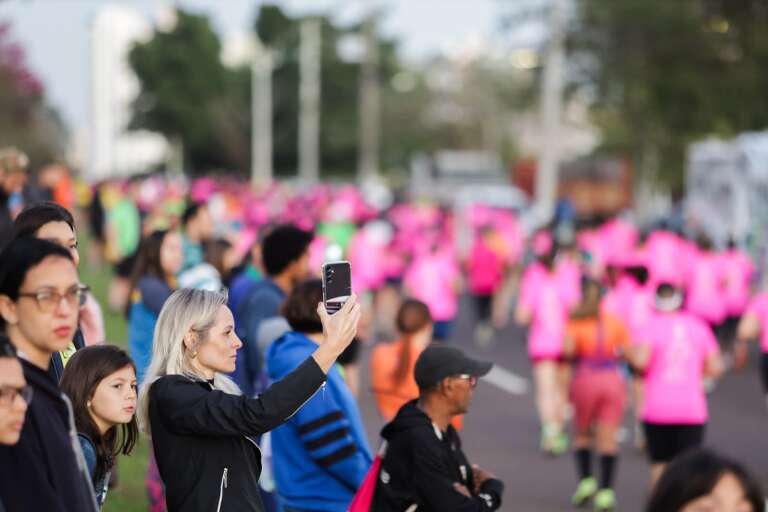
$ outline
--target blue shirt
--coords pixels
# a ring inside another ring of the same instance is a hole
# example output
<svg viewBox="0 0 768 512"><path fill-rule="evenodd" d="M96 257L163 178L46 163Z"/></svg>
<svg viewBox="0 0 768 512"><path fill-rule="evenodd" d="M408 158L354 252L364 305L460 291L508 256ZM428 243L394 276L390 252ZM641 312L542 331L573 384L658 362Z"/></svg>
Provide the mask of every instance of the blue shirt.
<svg viewBox="0 0 768 512"><path fill-rule="evenodd" d="M346 512L356 491L363 481L372 461L363 424L357 403L336 365L328 372L326 384L293 416L284 424L272 431L273 463L277 487L286 507L302 510L315 510L327 512ZM279 380L296 368L316 350L318 345L301 333L289 332L271 344L267 352L267 368L270 379Z"/></svg>
<svg viewBox="0 0 768 512"><path fill-rule="evenodd" d="M237 353L236 371L231 375L246 396L252 397L261 391L260 378L262 367L262 355L257 343L260 325L263 320L274 317L280 316L280 308L286 296L285 292L273 281L268 278L255 284L247 298L242 300L235 315L238 336L243 341L243 346Z"/></svg>

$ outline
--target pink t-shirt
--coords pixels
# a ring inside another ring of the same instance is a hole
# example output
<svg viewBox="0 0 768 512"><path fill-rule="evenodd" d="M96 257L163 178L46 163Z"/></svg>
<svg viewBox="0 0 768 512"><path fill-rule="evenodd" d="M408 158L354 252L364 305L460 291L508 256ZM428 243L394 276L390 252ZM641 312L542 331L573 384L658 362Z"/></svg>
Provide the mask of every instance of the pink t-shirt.
<svg viewBox="0 0 768 512"><path fill-rule="evenodd" d="M763 292L754 296L747 309L747 314L751 314L756 316L760 324L760 334L761 348L764 353L768 353L768 292Z"/></svg>
<svg viewBox="0 0 768 512"><path fill-rule="evenodd" d="M646 242L645 249L649 271L650 281L653 287L662 282L667 282L679 285L685 283L685 272L689 251L688 245L674 233L663 231L658 231L651 234Z"/></svg>
<svg viewBox="0 0 768 512"><path fill-rule="evenodd" d="M364 230L360 230L353 236L348 249L348 258L351 264L352 280L357 292L376 290L385 284L387 267L384 263L386 246L379 243Z"/></svg>
<svg viewBox="0 0 768 512"><path fill-rule="evenodd" d="M503 273L504 261L489 245L483 238L478 237L473 245L468 265L469 267L469 281L471 292L475 294L491 294L495 292L503 281Z"/></svg>
<svg viewBox="0 0 768 512"><path fill-rule="evenodd" d="M650 346L651 354L644 381L644 397L641 415L643 420L650 423L667 424L702 424L708 420L707 402L702 380L703 370L706 358L719 350L714 336L710 328L702 321L692 315L682 312L668 314L657 314L648 325L641 342Z"/></svg>
<svg viewBox="0 0 768 512"><path fill-rule="evenodd" d="M622 276L615 287L606 294L601 305L603 311L610 313L620 318L629 331L633 343L637 341L645 329L653 314L653 293L648 287L642 286L630 278Z"/></svg>
<svg viewBox="0 0 768 512"><path fill-rule="evenodd" d="M569 310L577 305L581 299L581 272L578 262L569 256L559 257L555 267L558 280L560 284L560 293L566 307Z"/></svg>
<svg viewBox="0 0 768 512"><path fill-rule="evenodd" d="M721 264L721 260L715 253L698 251L693 258L686 299L686 309L690 312L706 321L712 325L721 323L725 318L727 314L725 297L723 268Z"/></svg>
<svg viewBox="0 0 768 512"><path fill-rule="evenodd" d="M731 250L726 252L721 256L725 282L725 299L728 316L741 316L746 309L749 302L750 283L754 270L754 266L749 256L743 252L735 250Z"/></svg>
<svg viewBox="0 0 768 512"><path fill-rule="evenodd" d="M539 262L529 266L523 277L520 296L520 306L532 312L532 319L528 336L528 348L529 356L533 359L559 357L562 353L566 325L568 317L568 307L564 298L563 289L563 281L559 278L557 273L549 273Z"/></svg>
<svg viewBox="0 0 768 512"><path fill-rule="evenodd" d="M427 305L434 320L439 321L451 320L456 316L458 309L458 295L455 285L460 273L458 264L448 251L437 252L416 257L406 272L404 279L404 284L409 293L409 295L423 302Z"/></svg>

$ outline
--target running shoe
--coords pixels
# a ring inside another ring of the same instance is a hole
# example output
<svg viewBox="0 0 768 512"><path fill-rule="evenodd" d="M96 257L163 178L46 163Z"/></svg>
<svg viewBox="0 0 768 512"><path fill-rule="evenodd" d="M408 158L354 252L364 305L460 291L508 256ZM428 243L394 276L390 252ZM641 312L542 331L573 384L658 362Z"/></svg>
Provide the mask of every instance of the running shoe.
<svg viewBox="0 0 768 512"><path fill-rule="evenodd" d="M594 496L598 489L598 485L596 479L593 477L587 477L580 481L572 498L572 504L577 507L584 507L590 499Z"/></svg>
<svg viewBox="0 0 768 512"><path fill-rule="evenodd" d="M563 454L568 451L569 441L567 433L563 432L561 428L555 424L544 425L542 429L541 438L541 450L551 455L558 456Z"/></svg>
<svg viewBox="0 0 768 512"><path fill-rule="evenodd" d="M594 508L595 512L610 512L616 510L616 497L613 489L602 489L595 494L594 501Z"/></svg>

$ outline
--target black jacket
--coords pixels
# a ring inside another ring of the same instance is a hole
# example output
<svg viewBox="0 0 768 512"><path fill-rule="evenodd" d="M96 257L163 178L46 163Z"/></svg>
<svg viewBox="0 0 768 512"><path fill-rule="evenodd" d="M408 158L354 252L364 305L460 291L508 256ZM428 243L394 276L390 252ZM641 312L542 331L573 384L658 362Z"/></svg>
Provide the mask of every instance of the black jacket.
<svg viewBox="0 0 768 512"><path fill-rule="evenodd" d="M69 405L53 379L47 372L22 359L25 380L35 391L27 412L20 440L15 446L0 446L0 499L8 511L89 512L96 510L94 498L84 466Z"/></svg>
<svg viewBox="0 0 768 512"><path fill-rule="evenodd" d="M166 501L169 512L216 511L259 512L263 510L258 488L258 481L261 471L261 454L256 442L250 438L272 430L290 418L324 383L326 376L311 356L295 370L271 386L257 398L231 395L212 388L208 382L177 375L161 377L150 388L149 414L153 446L160 474L165 485Z"/></svg>
<svg viewBox="0 0 768 512"><path fill-rule="evenodd" d="M500 508L504 484L499 480L491 479L484 482L478 495L467 497L454 489L454 483L463 484L471 493L474 487L472 468L462 451L459 436L450 424L446 432L441 432L418 406L416 399L404 405L393 420L382 431L382 437L388 443L379 474L371 510L373 512L402 512L417 504L417 512L461 512L492 511Z"/></svg>

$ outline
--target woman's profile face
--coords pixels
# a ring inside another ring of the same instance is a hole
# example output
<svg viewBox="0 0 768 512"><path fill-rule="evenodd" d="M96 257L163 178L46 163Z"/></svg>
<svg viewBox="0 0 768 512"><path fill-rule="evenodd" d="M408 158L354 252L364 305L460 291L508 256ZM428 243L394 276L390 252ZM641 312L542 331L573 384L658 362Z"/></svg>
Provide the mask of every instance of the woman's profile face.
<svg viewBox="0 0 768 512"><path fill-rule="evenodd" d="M755 512L751 504L746 497L745 491L739 480L731 473L727 473L723 475L709 494L702 496L690 502L683 507L680 512Z"/></svg>
<svg viewBox="0 0 768 512"><path fill-rule="evenodd" d="M197 357L200 365L211 372L229 373L235 370L236 358L236 352L243 345L235 332L233 315L227 306L222 305L217 314L215 322L208 334L208 339L197 348Z"/></svg>

